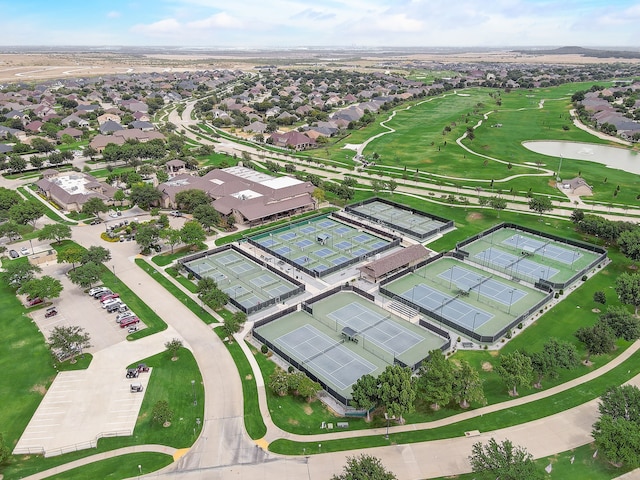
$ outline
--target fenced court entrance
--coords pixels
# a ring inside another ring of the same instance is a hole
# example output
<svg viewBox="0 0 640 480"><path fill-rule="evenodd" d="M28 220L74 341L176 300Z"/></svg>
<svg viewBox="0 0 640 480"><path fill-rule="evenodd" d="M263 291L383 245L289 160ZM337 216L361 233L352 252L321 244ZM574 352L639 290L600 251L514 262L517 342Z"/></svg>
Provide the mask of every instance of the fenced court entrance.
<svg viewBox="0 0 640 480"><path fill-rule="evenodd" d="M242 251L231 246L227 246L211 251L186 258L182 260L183 266L197 278L210 277L217 283L219 289L226 293L233 304L244 312L249 314L304 292L303 284L285 276L271 267L256 259L252 259Z"/></svg>
<svg viewBox="0 0 640 480"><path fill-rule="evenodd" d="M337 220L326 215L322 215L248 238L249 242L310 275L316 277L324 276L335 272L348 266L359 262L375 254L392 248L400 243L399 239L393 240L381 237Z"/></svg>
<svg viewBox="0 0 640 480"><path fill-rule="evenodd" d="M456 245L456 250L469 261L504 273L514 278L533 283L541 281L556 289L564 288L583 275L596 265L606 259L606 251L599 247L540 233L511 224L502 224Z"/></svg>
<svg viewBox="0 0 640 480"><path fill-rule="evenodd" d="M384 295L409 305L440 323L481 342L493 342L507 331L550 299L550 290L544 291L526 286L489 273L471 265L441 254L425 262L413 271L399 274L381 283L380 292Z"/></svg>
<svg viewBox="0 0 640 480"><path fill-rule="evenodd" d="M306 372L344 404L350 397L352 385L364 374L377 376L389 365L394 363L415 368L427 356L429 351L443 347L447 341L428 330L396 317L372 302L353 292L340 292L327 295L319 300L313 298L299 310L272 320L257 321L253 336L267 345L294 366Z"/></svg>
<svg viewBox="0 0 640 480"><path fill-rule="evenodd" d="M388 227L420 240L424 240L435 235L440 232L453 228L454 225L452 221L425 213L385 199L372 198L346 207L344 211L368 220L371 222L382 224Z"/></svg>

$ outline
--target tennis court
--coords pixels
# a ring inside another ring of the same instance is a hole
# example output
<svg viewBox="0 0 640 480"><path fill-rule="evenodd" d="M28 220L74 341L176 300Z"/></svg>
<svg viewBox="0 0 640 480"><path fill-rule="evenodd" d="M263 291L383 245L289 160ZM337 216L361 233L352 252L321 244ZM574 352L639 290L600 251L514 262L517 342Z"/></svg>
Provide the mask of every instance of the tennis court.
<svg viewBox="0 0 640 480"><path fill-rule="evenodd" d="M393 298L398 297L405 303L463 333L471 332L484 337L493 337L523 314L542 302L548 294L539 290L526 286L482 270L474 265L465 263L451 257L442 257L382 286L380 292Z"/></svg>
<svg viewBox="0 0 640 480"><path fill-rule="evenodd" d="M267 269L233 247L229 247L221 250L210 252L191 261L185 261L184 266L200 277L210 277L215 281L219 289L226 293L237 305L246 311L262 304L266 307L278 301L282 297L287 298L300 288L285 277Z"/></svg>
<svg viewBox="0 0 640 480"><path fill-rule="evenodd" d="M378 236L341 222L326 215L323 215L287 226L270 232L250 237L249 241L266 251L294 266L302 269L314 276L320 276L331 273L363 260L368 257L394 246L392 241Z"/></svg>
<svg viewBox="0 0 640 480"><path fill-rule="evenodd" d="M416 211L395 203L387 201L374 200L355 205L348 206L345 210L350 213L367 219L374 222L383 224L391 228L402 231L418 238L423 239L433 235L444 229L448 228L448 223L442 219L431 216L423 212Z"/></svg>
<svg viewBox="0 0 640 480"><path fill-rule="evenodd" d="M513 277L534 283L540 280L546 280L561 286L555 288L562 288L562 284L575 277L577 273L587 268L599 259L600 254L584 248L559 242L544 236L508 227L504 227L488 233L469 243L457 249L469 253L469 260L481 265L503 272Z"/></svg>
<svg viewBox="0 0 640 480"><path fill-rule="evenodd" d="M440 348L446 341L426 329L396 317L372 302L352 292L339 292L308 305L311 312L299 310L255 328L256 339L261 337L273 345L302 368L306 369L344 398L350 398L352 385L364 374L377 376L389 365L399 361L411 366L418 364L427 356L429 351ZM347 326L353 330L348 336L344 333Z"/></svg>

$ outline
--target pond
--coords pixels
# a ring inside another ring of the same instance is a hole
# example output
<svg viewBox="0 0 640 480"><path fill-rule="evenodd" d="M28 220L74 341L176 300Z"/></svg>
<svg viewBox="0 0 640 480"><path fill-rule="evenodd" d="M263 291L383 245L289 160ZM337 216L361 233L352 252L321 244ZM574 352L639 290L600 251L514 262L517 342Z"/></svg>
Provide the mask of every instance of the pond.
<svg viewBox="0 0 640 480"><path fill-rule="evenodd" d="M596 144L561 141L529 141L521 143L524 147L537 153L558 158L582 160L594 162L635 174L640 174L640 155L636 152L623 148L600 145Z"/></svg>

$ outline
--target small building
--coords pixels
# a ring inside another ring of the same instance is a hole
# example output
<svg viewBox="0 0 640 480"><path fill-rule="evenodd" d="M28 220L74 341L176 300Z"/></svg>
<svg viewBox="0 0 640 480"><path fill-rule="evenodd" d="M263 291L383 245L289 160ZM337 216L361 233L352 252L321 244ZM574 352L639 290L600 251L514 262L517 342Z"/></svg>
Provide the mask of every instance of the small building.
<svg viewBox="0 0 640 480"><path fill-rule="evenodd" d="M80 211L85 202L91 198L96 197L102 199L106 204L113 204L113 196L116 190L115 188L103 182L100 182L94 177L85 173L76 172L66 173L60 173L53 169L48 169L43 172L43 178L35 184L43 194L51 201L55 203L64 210L71 211Z"/></svg>
<svg viewBox="0 0 640 480"><path fill-rule="evenodd" d="M580 196L592 196L593 192L592 188L582 177L577 177L570 180L563 181L559 183L559 185L563 191L570 194Z"/></svg>
<svg viewBox="0 0 640 480"><path fill-rule="evenodd" d="M421 244L415 244L376 260L358 268L362 276L376 283L380 278L404 268L412 267L421 261L429 257L430 251Z"/></svg>

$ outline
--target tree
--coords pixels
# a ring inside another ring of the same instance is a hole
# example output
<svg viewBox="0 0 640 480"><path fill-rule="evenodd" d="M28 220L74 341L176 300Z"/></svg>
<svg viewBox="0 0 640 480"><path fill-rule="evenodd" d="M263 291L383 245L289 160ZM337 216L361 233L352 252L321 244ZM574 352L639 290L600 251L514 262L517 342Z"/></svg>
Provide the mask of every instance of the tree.
<svg viewBox="0 0 640 480"><path fill-rule="evenodd" d="M140 247L143 254L148 254L150 250L151 245L155 245L159 237L159 231L154 225L144 224L139 226L136 232L135 239L137 243Z"/></svg>
<svg viewBox="0 0 640 480"><path fill-rule="evenodd" d="M6 463L9 458L11 454L11 450L10 449L6 444L3 436L1 432L0 435L0 465L2 465Z"/></svg>
<svg viewBox="0 0 640 480"><path fill-rule="evenodd" d="M312 198L315 199L315 200L318 205L325 201L325 191L319 187L315 187L312 193Z"/></svg>
<svg viewBox="0 0 640 480"><path fill-rule="evenodd" d="M553 206L551 200L547 197L532 197L529 202L529 206L530 210L534 211L542 215L544 212L552 210Z"/></svg>
<svg viewBox="0 0 640 480"><path fill-rule="evenodd" d="M122 189L118 189L113 195L113 200L119 202L119 203L121 207L123 203L126 198L126 196Z"/></svg>
<svg viewBox="0 0 640 480"><path fill-rule="evenodd" d="M398 184L394 179L390 179L387 183L386 181L386 188L390 191L391 195L397 188Z"/></svg>
<svg viewBox="0 0 640 480"><path fill-rule="evenodd" d="M80 260L81 264L85 264L89 262L93 262L97 264L102 264L107 261L111 260L111 255L109 250L103 247L99 246L90 246L83 254Z"/></svg>
<svg viewBox="0 0 640 480"><path fill-rule="evenodd" d="M84 158L88 158L91 160L99 153L97 150L90 146L86 146L83 150L82 155Z"/></svg>
<svg viewBox="0 0 640 480"><path fill-rule="evenodd" d="M35 278L23 283L21 287L18 289L18 293L27 295L32 298L38 297L42 299L46 298L50 299L59 297L63 289L62 283L58 280L50 276L44 276L40 278Z"/></svg>
<svg viewBox="0 0 640 480"><path fill-rule="evenodd" d="M640 338L640 320L629 313L625 307L619 306L610 306L605 314L600 315L599 321L609 326L613 332L616 338L622 338L627 341L632 341Z"/></svg>
<svg viewBox="0 0 640 480"><path fill-rule="evenodd" d="M13 205L20 203L23 201L22 197L14 190L9 189L4 187L0 187L0 211L4 212L9 210Z"/></svg>
<svg viewBox="0 0 640 480"><path fill-rule="evenodd" d="M184 210L189 213L193 213L195 208L200 205L210 205L211 199L204 190L194 189L188 189L177 193L175 196L175 203L178 208Z"/></svg>
<svg viewBox="0 0 640 480"><path fill-rule="evenodd" d="M85 332L84 329L78 326L57 326L53 328L48 340L51 349L57 352L60 358L72 357L70 363L76 363L75 356L84 349L91 347L89 333Z"/></svg>
<svg viewBox="0 0 640 480"><path fill-rule="evenodd" d="M640 466L640 391L635 385L611 386L600 399L599 408L600 417L593 426L592 434L596 445L602 452L608 460L620 466L624 464L632 469Z"/></svg>
<svg viewBox="0 0 640 480"><path fill-rule="evenodd" d="M45 240L55 240L59 244L64 239L70 239L72 235L71 228L67 225L57 223L53 224L48 224L43 227L38 233L38 240L42 241Z"/></svg>
<svg viewBox="0 0 640 480"><path fill-rule="evenodd" d="M245 322L247 317L245 313L241 311L237 311L230 317L226 316L224 319L224 323L223 327L228 336L231 337L240 330Z"/></svg>
<svg viewBox="0 0 640 480"><path fill-rule="evenodd" d="M151 185L147 184L142 184L140 185L133 185L131 188L131 192L129 198L131 205L137 205L144 210L148 210L152 206L157 204L162 197L161 192Z"/></svg>
<svg viewBox="0 0 640 480"><path fill-rule="evenodd" d="M11 207L9 211L9 218L19 224L25 225L31 223L35 229L35 223L44 214L46 207L38 200L31 199L17 204Z"/></svg>
<svg viewBox="0 0 640 480"><path fill-rule="evenodd" d="M319 383L313 381L309 378L307 376L303 376L298 386L298 394L306 399L309 404L313 399L322 388Z"/></svg>
<svg viewBox="0 0 640 480"><path fill-rule="evenodd" d="M17 239L20 235L19 226L14 220L9 220L4 223L0 225L0 236L6 236L10 240Z"/></svg>
<svg viewBox="0 0 640 480"><path fill-rule="evenodd" d="M412 374L411 370L394 364L387 366L378 378L379 384L380 399L390 417L396 417L400 423L403 423L403 415L412 412L414 408L414 402L416 395L416 390L411 378Z"/></svg>
<svg viewBox="0 0 640 480"><path fill-rule="evenodd" d="M30 158L30 162L32 166L32 167L36 168L39 170L42 166L43 165L45 160L43 157L33 156Z"/></svg>
<svg viewBox="0 0 640 480"><path fill-rule="evenodd" d="M355 408L367 411L367 421L370 421L370 411L379 405L379 399L378 382L376 378L369 374L365 374L358 379L352 386L352 394L351 403Z"/></svg>
<svg viewBox="0 0 640 480"><path fill-rule="evenodd" d="M640 274L635 273L631 274L625 272L625 273L620 274L616 280L615 290L623 304L634 305L634 314L637 315L640 304Z"/></svg>
<svg viewBox="0 0 640 480"><path fill-rule="evenodd" d="M330 480L396 480L396 476L392 472L388 471L377 457L362 454L357 457L347 457L347 463L343 468L343 473L339 475L334 475Z"/></svg>
<svg viewBox="0 0 640 480"><path fill-rule="evenodd" d="M617 242L621 252L635 263L640 260L640 228L634 228L636 229L622 231L619 236Z"/></svg>
<svg viewBox="0 0 640 480"><path fill-rule="evenodd" d="M277 366L269 377L269 381L268 386L276 395L283 396L287 394L289 388L288 379L287 373L282 369Z"/></svg>
<svg viewBox="0 0 640 480"><path fill-rule="evenodd" d="M517 387L530 384L533 378L533 372L530 358L522 353L516 351L501 356L501 364L497 367L496 371L508 388L511 396L518 396Z"/></svg>
<svg viewBox="0 0 640 480"><path fill-rule="evenodd" d="M198 222L194 221L187 221L180 230L182 242L190 246L196 246L205 241L206 239L206 234L203 228Z"/></svg>
<svg viewBox="0 0 640 480"><path fill-rule="evenodd" d="M447 360L441 350L436 349L429 352L428 357L421 365L418 383L418 390L422 393L421 397L426 401L431 404L434 410L438 410L441 405L446 405L451 401L452 397L453 371L452 366Z"/></svg>
<svg viewBox="0 0 640 480"><path fill-rule="evenodd" d="M86 250L78 245L72 244L61 250L57 254L57 263L72 263L72 269L76 269L75 264L80 263L84 255Z"/></svg>
<svg viewBox="0 0 640 480"><path fill-rule="evenodd" d="M614 333L610 327L604 323L598 321L596 324L590 327L582 327L578 329L575 335L579 341L583 342L587 351L587 355L585 362L589 363L591 355L599 355L610 352L615 347L615 337Z"/></svg>
<svg viewBox="0 0 640 480"><path fill-rule="evenodd" d="M578 224L579 223L584 219L585 215L583 211L579 209L574 209L570 217L570 219L574 224Z"/></svg>
<svg viewBox="0 0 640 480"><path fill-rule="evenodd" d="M385 182L381 180L377 179L373 178L375 179L371 179L370 183L373 190L376 195L385 188Z"/></svg>
<svg viewBox="0 0 640 480"><path fill-rule="evenodd" d="M558 376L558 370L575 368L579 363L579 357L575 346L568 342L560 341L554 338L550 338L544 345L542 351L528 354L531 359L532 368L536 378L534 386L541 389L541 383L543 378L548 376L554 378Z"/></svg>
<svg viewBox="0 0 640 480"><path fill-rule="evenodd" d="M208 204L202 204L195 207L193 211L193 218L202 224L203 227L207 229L207 232L210 232L212 227L216 225L220 222L221 217L219 213L212 205Z"/></svg>
<svg viewBox="0 0 640 480"><path fill-rule="evenodd" d="M35 278L35 274L42 272L41 268L37 265L32 264L28 262L5 262L3 265L2 279L6 284L16 288L20 288L24 284Z"/></svg>
<svg viewBox="0 0 640 480"><path fill-rule="evenodd" d="M160 237L164 239L167 244L171 246L171 253L174 254L174 246L182 242L181 230L173 228L162 229L159 233Z"/></svg>
<svg viewBox="0 0 640 480"><path fill-rule="evenodd" d="M602 304L606 304L606 295L604 291L595 291L593 295L593 298L594 302Z"/></svg>
<svg viewBox="0 0 640 480"><path fill-rule="evenodd" d="M527 452L523 447L514 446L510 440L505 440L499 444L494 438L491 438L486 446L479 442L473 445L472 454L469 458L473 473L487 473L491 475L491 478L498 478L501 480L540 480L544 479L544 472L539 469L534 462L532 455Z"/></svg>
<svg viewBox="0 0 640 480"><path fill-rule="evenodd" d="M108 211L108 207L103 200L97 197L91 197L83 204L82 209L82 213L93 216L96 215L99 219L99 213L103 213Z"/></svg>
<svg viewBox="0 0 640 480"><path fill-rule="evenodd" d="M491 197L488 203L490 207L498 212L498 218L500 218L500 211L506 208L507 204L506 200L504 198L496 197Z"/></svg>
<svg viewBox="0 0 640 480"><path fill-rule="evenodd" d="M103 270L103 266L92 262L88 262L69 271L68 275L71 282L78 285L83 288L88 288L99 281Z"/></svg>
<svg viewBox="0 0 640 480"><path fill-rule="evenodd" d="M171 359L175 361L176 360L178 359L177 354L177 353L183 346L183 345L182 341L176 338L166 342L165 345L166 350L170 352L171 354Z"/></svg>
<svg viewBox="0 0 640 480"><path fill-rule="evenodd" d="M8 167L12 173L19 173L25 170L27 166L27 161L21 157L17 155L12 155L8 162ZM15 152L15 146L14 149Z"/></svg>
<svg viewBox="0 0 640 480"><path fill-rule="evenodd" d="M452 398L460 404L461 408L468 408L470 402L487 403L478 371L471 366L465 359L460 359L458 367L454 368L453 373Z"/></svg>
<svg viewBox="0 0 640 480"><path fill-rule="evenodd" d="M166 427L170 425L172 419L174 414L170 408L169 403L165 400L161 400L156 402L153 408L152 413L152 417L153 421L162 425Z"/></svg>

